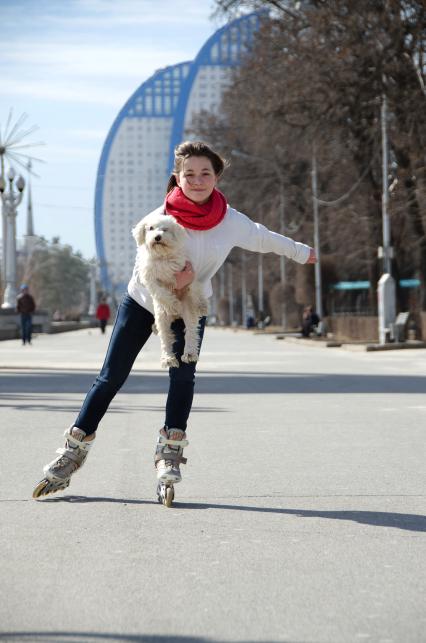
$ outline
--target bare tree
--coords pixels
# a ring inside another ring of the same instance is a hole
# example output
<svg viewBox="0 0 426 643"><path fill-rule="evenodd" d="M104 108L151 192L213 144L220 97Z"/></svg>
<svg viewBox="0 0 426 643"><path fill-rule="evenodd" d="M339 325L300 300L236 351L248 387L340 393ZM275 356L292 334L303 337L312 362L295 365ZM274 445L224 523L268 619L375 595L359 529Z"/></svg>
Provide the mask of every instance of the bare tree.
<svg viewBox="0 0 426 643"><path fill-rule="evenodd" d="M234 75L232 84L224 99L220 118L206 120L205 134L229 155L236 149L266 162L255 163L234 158L227 186L228 194L255 216L254 205L261 203L261 212L274 211L278 191L277 168L281 171L286 198L286 218L306 241L312 232L311 215L310 167L314 147L318 162L321 209L321 249L330 259L331 273L341 279L369 279L372 285L371 304L375 306L375 288L380 269L376 250L381 243L381 192L380 105L386 94L390 114L388 125L391 154L391 222L395 251L394 270L397 277L421 276L423 286L422 308L426 309L426 218L424 202L426 180L424 154L426 140L425 77L425 54L426 32L424 6L420 0L361 0L263 1L217 0L218 10L228 13L245 8L268 8L272 12L260 30L254 49ZM276 207L271 222L276 230L279 225Z"/></svg>
<svg viewBox="0 0 426 643"><path fill-rule="evenodd" d="M36 299L38 308L43 308L48 310L52 313L58 309L62 315L79 315L84 309L88 300L89 276L89 267L79 253L74 253L70 246L59 244L59 238L55 238L50 242L42 239L32 254L25 268L24 278L25 282L29 283Z"/></svg>

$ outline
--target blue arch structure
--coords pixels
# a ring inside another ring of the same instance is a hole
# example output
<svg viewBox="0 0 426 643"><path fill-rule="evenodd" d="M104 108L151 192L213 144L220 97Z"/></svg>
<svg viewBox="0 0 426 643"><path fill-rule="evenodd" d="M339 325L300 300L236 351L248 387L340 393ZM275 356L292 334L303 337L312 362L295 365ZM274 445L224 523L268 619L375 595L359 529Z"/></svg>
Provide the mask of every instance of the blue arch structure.
<svg viewBox="0 0 426 643"><path fill-rule="evenodd" d="M122 121L126 118L141 118L145 117L156 118L173 117L178 101L181 86L191 67L191 62L184 62L158 71L140 86L128 100L118 114L111 127L104 144L99 163L95 191L95 234L97 254L100 266L100 276L103 287L107 290L111 290L112 284L109 274L103 234L103 199L106 170L113 142L117 134Z"/></svg>
<svg viewBox="0 0 426 643"><path fill-rule="evenodd" d="M112 146L124 119L159 118L172 119L172 124L166 172L170 175L173 164L175 146L182 141L188 104L199 72L204 66L217 66L230 69L241 64L243 56L252 46L255 33L258 29L262 20L267 18L269 12L263 10L240 17L215 32L203 46L193 62L185 62L159 70L139 87L123 106L113 123L105 141L99 163L95 191L95 234L97 254L100 266L100 277L104 289L111 292L113 285L109 271L105 247L103 223L104 218L103 205L106 172ZM115 285L124 290L127 284Z"/></svg>
<svg viewBox="0 0 426 643"><path fill-rule="evenodd" d="M182 86L177 107L172 131L169 154L168 173L171 173L174 162L174 149L183 139L186 113L191 92L201 67L206 66L218 66L231 68L240 65L243 57L252 47L255 33L259 28L261 20L268 18L268 11L261 10L241 17L222 27L213 34L202 47L191 66L188 76Z"/></svg>

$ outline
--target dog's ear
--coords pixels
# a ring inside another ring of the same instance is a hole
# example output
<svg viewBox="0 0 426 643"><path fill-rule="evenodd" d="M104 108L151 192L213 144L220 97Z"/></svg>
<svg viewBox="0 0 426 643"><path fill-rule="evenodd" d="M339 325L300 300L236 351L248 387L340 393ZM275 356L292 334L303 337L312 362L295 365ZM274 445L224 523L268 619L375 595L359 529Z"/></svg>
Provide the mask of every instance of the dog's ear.
<svg viewBox="0 0 426 643"><path fill-rule="evenodd" d="M142 219L132 230L132 234L138 246L140 246L144 244L145 243L146 227L144 220Z"/></svg>

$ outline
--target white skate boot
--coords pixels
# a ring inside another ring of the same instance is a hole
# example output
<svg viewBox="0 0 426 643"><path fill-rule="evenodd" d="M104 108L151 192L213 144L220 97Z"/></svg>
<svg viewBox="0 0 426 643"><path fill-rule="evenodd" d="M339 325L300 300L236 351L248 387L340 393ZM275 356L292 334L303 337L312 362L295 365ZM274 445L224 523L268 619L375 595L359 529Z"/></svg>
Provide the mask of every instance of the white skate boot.
<svg viewBox="0 0 426 643"><path fill-rule="evenodd" d="M33 492L33 498L38 498L65 489L69 486L71 477L84 463L95 438L95 434L86 437L86 433L82 430L76 427L71 427L64 432L66 439L65 446L55 451L61 455L45 466L43 469L45 476L38 484Z"/></svg>
<svg viewBox="0 0 426 643"><path fill-rule="evenodd" d="M164 428L160 430L155 455L155 465L157 469L157 477L158 481L157 492L158 501L168 507L170 507L174 498L174 484L180 482L182 478L180 470L180 464L186 464L187 459L183 457L183 448L189 444L184 431L180 429L174 428L168 429Z"/></svg>

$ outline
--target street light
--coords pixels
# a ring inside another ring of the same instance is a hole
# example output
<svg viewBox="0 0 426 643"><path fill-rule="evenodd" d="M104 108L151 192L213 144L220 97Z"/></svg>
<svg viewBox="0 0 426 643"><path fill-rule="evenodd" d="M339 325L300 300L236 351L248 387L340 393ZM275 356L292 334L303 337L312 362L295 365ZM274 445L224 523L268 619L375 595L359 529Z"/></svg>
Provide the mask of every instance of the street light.
<svg viewBox="0 0 426 643"><path fill-rule="evenodd" d="M264 285L263 262L263 253L258 253L258 305L260 321L261 321L264 313Z"/></svg>
<svg viewBox="0 0 426 643"><path fill-rule="evenodd" d="M96 296L96 276L97 262L96 258L94 258L88 262L90 273L90 296L88 312L88 316L94 316L96 313L96 303L97 305Z"/></svg>
<svg viewBox="0 0 426 643"><path fill-rule="evenodd" d="M38 128L36 125L28 128L24 124L29 116L25 113L22 114L14 121L12 108L10 109L9 114L4 125L0 121L0 176L4 181L6 165L6 160L10 168L14 164L26 169L28 168L28 161L32 160L42 162L42 160L26 153L28 148L44 144L41 142L27 142L27 138L35 132ZM1 272L4 280L7 270L7 217L6 210L2 207L2 263ZM29 170L32 175L37 176L32 170Z"/></svg>
<svg viewBox="0 0 426 643"><path fill-rule="evenodd" d="M232 326L234 325L234 304L233 281L233 268L232 261L227 260L229 261L224 265L228 265L228 276L229 310L229 325Z"/></svg>
<svg viewBox="0 0 426 643"><path fill-rule="evenodd" d="M88 270L89 276L89 301L87 309L87 315L91 317L96 316L97 304L97 293L96 284L97 270L100 264L95 256L91 259L86 259L76 254L74 258L79 260L84 267Z"/></svg>
<svg viewBox="0 0 426 643"><path fill-rule="evenodd" d="M315 269L315 303L316 311L321 321L323 317L322 296L321 265L320 241L319 226L319 200L317 194L317 171L316 152L314 147L312 155L312 170L311 174L312 188L313 212L314 218L314 246L316 258Z"/></svg>
<svg viewBox="0 0 426 643"><path fill-rule="evenodd" d="M2 309L15 309L17 293L16 288L16 278L17 274L16 265L16 225L17 207L22 200L25 185L25 181L21 175L15 181L16 175L15 170L11 167L8 172L7 177L7 184L3 176L0 176L0 194L6 221L6 244L5 289Z"/></svg>
<svg viewBox="0 0 426 643"><path fill-rule="evenodd" d="M241 324L244 328L247 323L247 282L246 259L247 259L245 250L241 248Z"/></svg>
<svg viewBox="0 0 426 643"><path fill-rule="evenodd" d="M388 153L387 130L387 99L385 93L382 98L381 111L382 158L382 224L383 246L379 251L379 257L383 256L383 273L378 283L378 310L379 332L379 342L384 345L391 337L393 340L393 326L396 316L396 303L395 282L391 274L391 262L393 250L391 246L390 223L388 209L389 194L388 183Z"/></svg>

